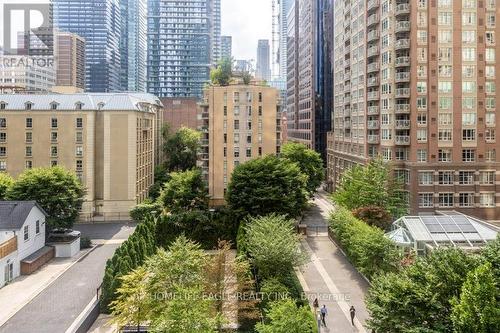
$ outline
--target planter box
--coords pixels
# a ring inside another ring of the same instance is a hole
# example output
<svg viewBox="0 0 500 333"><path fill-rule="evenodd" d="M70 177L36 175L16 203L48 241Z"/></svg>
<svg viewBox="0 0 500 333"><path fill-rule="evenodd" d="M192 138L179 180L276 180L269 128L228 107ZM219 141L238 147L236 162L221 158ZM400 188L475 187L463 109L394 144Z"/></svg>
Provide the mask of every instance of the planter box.
<svg viewBox="0 0 500 333"><path fill-rule="evenodd" d="M27 275L31 274L37 270L42 266L53 258L55 253L54 248L49 246L45 246L22 260L21 263L21 275Z"/></svg>
<svg viewBox="0 0 500 333"><path fill-rule="evenodd" d="M50 243L49 245L54 247L55 249L55 257L57 258L64 257L62 258L72 257L76 255L80 250L80 237L78 237L70 241L64 242L58 242Z"/></svg>

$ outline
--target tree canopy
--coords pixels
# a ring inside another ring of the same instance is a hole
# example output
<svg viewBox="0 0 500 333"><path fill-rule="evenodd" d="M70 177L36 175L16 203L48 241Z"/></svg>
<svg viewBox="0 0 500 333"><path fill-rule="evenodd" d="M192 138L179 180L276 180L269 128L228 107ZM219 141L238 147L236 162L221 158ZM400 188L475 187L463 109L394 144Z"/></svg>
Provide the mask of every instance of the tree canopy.
<svg viewBox="0 0 500 333"><path fill-rule="evenodd" d="M186 170L188 171L170 173L170 179L164 186L158 199L162 206L170 212L175 213L194 210L199 210L208 208L208 192L200 170L198 169Z"/></svg>
<svg viewBox="0 0 500 333"><path fill-rule="evenodd" d="M309 149L304 145L299 143L290 142L285 144L281 147L281 157L288 159L293 162L297 163L302 172L308 176L307 183L307 188L310 194L313 194L317 190L324 178L324 171L323 162L321 158L321 155L313 150Z"/></svg>
<svg viewBox="0 0 500 333"><path fill-rule="evenodd" d="M13 178L8 174L4 172L0 172L0 200L6 200L8 192L12 186L14 182Z"/></svg>
<svg viewBox="0 0 500 333"><path fill-rule="evenodd" d="M164 151L167 159L165 165L167 171L184 171L196 167L197 155L200 145L201 133L195 130L185 127L181 127L176 133L171 133L167 125L163 128L164 146Z"/></svg>
<svg viewBox="0 0 500 333"><path fill-rule="evenodd" d="M212 69L210 73L210 77L212 84L218 85L225 86L229 84L232 76L232 58L222 58L218 63L215 69Z"/></svg>
<svg viewBox="0 0 500 333"><path fill-rule="evenodd" d="M394 218L399 217L407 212L407 204L402 195L403 188L401 182L393 177L391 169L387 163L379 158L370 161L366 166L356 165L343 173L339 187L332 196L334 201L350 210L354 210L358 208L370 206L377 206L389 211Z"/></svg>
<svg viewBox="0 0 500 333"><path fill-rule="evenodd" d="M283 300L272 303L270 309L266 311L266 317L269 321L265 323L258 323L255 330L259 333L313 333L317 332L317 325L313 314L307 306L297 307L294 301L289 299L287 300Z"/></svg>
<svg viewBox="0 0 500 333"><path fill-rule="evenodd" d="M81 183L75 174L61 167L52 167L50 168L40 168L28 169L23 172L14 183L8 193L9 200L34 200L48 213L47 222L49 229L59 227L71 228L77 218L82 205L85 192Z"/></svg>
<svg viewBox="0 0 500 333"><path fill-rule="evenodd" d="M228 186L226 198L231 209L244 215L261 216L267 215L273 213L294 217L300 215L307 203L308 196L307 187L307 176L302 173L298 165L286 159L282 159L269 155L262 158L251 160L236 167L233 172L231 180Z"/></svg>

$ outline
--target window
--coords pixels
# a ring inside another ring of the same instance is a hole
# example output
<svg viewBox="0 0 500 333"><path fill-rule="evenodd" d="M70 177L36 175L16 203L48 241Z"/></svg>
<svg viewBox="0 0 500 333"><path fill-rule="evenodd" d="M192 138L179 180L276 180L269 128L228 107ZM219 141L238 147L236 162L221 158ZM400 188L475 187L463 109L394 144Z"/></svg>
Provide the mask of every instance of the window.
<svg viewBox="0 0 500 333"><path fill-rule="evenodd" d="M83 103L79 102L75 103L75 109L78 110L82 110L83 106Z"/></svg>
<svg viewBox="0 0 500 333"><path fill-rule="evenodd" d="M417 141L422 142L428 141L427 140L427 129L418 129L417 132Z"/></svg>
<svg viewBox="0 0 500 333"><path fill-rule="evenodd" d="M224 116L227 116L227 106L225 105L224 104L223 111Z"/></svg>
<svg viewBox="0 0 500 333"><path fill-rule="evenodd" d="M439 207L453 207L454 202L453 193L439 193L438 198L438 203Z"/></svg>
<svg viewBox="0 0 500 333"><path fill-rule="evenodd" d="M25 149L25 156L28 157L32 157L32 147L30 146L26 146Z"/></svg>
<svg viewBox="0 0 500 333"><path fill-rule="evenodd" d="M239 133L234 133L234 138L233 142L237 144L238 143L240 142L240 138Z"/></svg>
<svg viewBox="0 0 500 333"><path fill-rule="evenodd" d="M51 142L57 142L58 137L58 133L56 132L51 132Z"/></svg>
<svg viewBox="0 0 500 333"><path fill-rule="evenodd" d="M31 160L27 160L26 162L25 160L25 168L27 169L31 169L33 166L33 162Z"/></svg>
<svg viewBox="0 0 500 333"><path fill-rule="evenodd" d="M258 101L261 102L262 102L262 92L259 92L258 95Z"/></svg>
<svg viewBox="0 0 500 333"><path fill-rule="evenodd" d="M473 207L474 205L474 193L459 193L459 199L458 205L459 203L459 207Z"/></svg>
<svg viewBox="0 0 500 333"><path fill-rule="evenodd" d="M25 109L27 110L31 110L33 105L31 102L27 102L26 104L25 102Z"/></svg>
<svg viewBox="0 0 500 333"><path fill-rule="evenodd" d="M460 171L458 176L460 185L473 185L474 183L474 172L472 171Z"/></svg>
<svg viewBox="0 0 500 333"><path fill-rule="evenodd" d="M1 171L5 171L7 169L7 165L6 161L0 161L0 169Z"/></svg>
<svg viewBox="0 0 500 333"><path fill-rule="evenodd" d="M462 161L465 162L474 162L475 160L475 150L471 149L463 149L462 152Z"/></svg>
<svg viewBox="0 0 500 333"><path fill-rule="evenodd" d="M494 207L495 205L495 200L494 193L480 193L480 206L483 207Z"/></svg>
<svg viewBox="0 0 500 333"><path fill-rule="evenodd" d="M234 120L234 130L239 130L239 120Z"/></svg>
<svg viewBox="0 0 500 333"><path fill-rule="evenodd" d="M418 194L419 200L419 207L422 208L431 208L434 206L433 199L433 193L420 193Z"/></svg>
<svg viewBox="0 0 500 333"><path fill-rule="evenodd" d="M438 174L438 184L441 185L452 185L453 183L453 172L451 171L440 171Z"/></svg>
<svg viewBox="0 0 500 333"><path fill-rule="evenodd" d="M479 181L481 185L494 185L495 183L495 171L481 171L479 174Z"/></svg>
<svg viewBox="0 0 500 333"><path fill-rule="evenodd" d="M394 175L396 179L405 184L409 184L410 180L410 175L409 170L399 169L397 169L394 171Z"/></svg>
<svg viewBox="0 0 500 333"><path fill-rule="evenodd" d="M239 158L239 147L234 147L234 156L235 158Z"/></svg>
<svg viewBox="0 0 500 333"><path fill-rule="evenodd" d="M76 133L76 142L78 143L82 143L83 141L83 133L79 131L77 132Z"/></svg>
<svg viewBox="0 0 500 333"><path fill-rule="evenodd" d="M54 167L58 165L58 161L56 160L51 160L51 166Z"/></svg>
<svg viewBox="0 0 500 333"><path fill-rule="evenodd" d="M247 158L251 158L252 156L252 149L250 148L246 148L246 156Z"/></svg>
<svg viewBox="0 0 500 333"><path fill-rule="evenodd" d="M417 162L427 162L427 150L425 149L418 149L417 152Z"/></svg>
<svg viewBox="0 0 500 333"><path fill-rule="evenodd" d="M462 125L468 126L472 126L476 124L476 113L465 112L463 113L462 114Z"/></svg>
<svg viewBox="0 0 500 333"><path fill-rule="evenodd" d="M79 128L83 128L83 119L81 118L76 118L76 127Z"/></svg>
<svg viewBox="0 0 500 333"><path fill-rule="evenodd" d="M258 109L258 115L261 116L262 116L262 106L259 106Z"/></svg>
<svg viewBox="0 0 500 333"><path fill-rule="evenodd" d="M7 127L7 123L6 118L0 118L0 128L5 128Z"/></svg>
<svg viewBox="0 0 500 333"><path fill-rule="evenodd" d="M442 129L438 130L438 140L441 141L451 141L452 139L452 130L450 129Z"/></svg>
<svg viewBox="0 0 500 333"><path fill-rule="evenodd" d="M261 156L262 156L262 147L259 147L258 150L258 155Z"/></svg>
<svg viewBox="0 0 500 333"><path fill-rule="evenodd" d="M419 185L433 185L433 172L431 171L427 171L423 172L419 172Z"/></svg>
<svg viewBox="0 0 500 333"><path fill-rule="evenodd" d="M252 136L251 135L247 135L246 143L247 142L249 144L253 143L252 142Z"/></svg>
<svg viewBox="0 0 500 333"><path fill-rule="evenodd" d="M7 148L5 147L0 147L0 156L4 156L3 157L7 155Z"/></svg>
<svg viewBox="0 0 500 333"><path fill-rule="evenodd" d="M462 140L465 141L472 141L476 140L475 131L474 129L463 129L462 132Z"/></svg>
<svg viewBox="0 0 500 333"><path fill-rule="evenodd" d="M496 137L495 139L496 132L495 129L486 129L485 132L485 140L489 142L495 141Z"/></svg>
<svg viewBox="0 0 500 333"><path fill-rule="evenodd" d="M81 157L83 156L83 147L81 146L77 146L76 149L76 156Z"/></svg>
<svg viewBox="0 0 500 333"><path fill-rule="evenodd" d="M51 118L51 127L53 128L57 128L58 126L58 122L57 118Z"/></svg>
<svg viewBox="0 0 500 333"><path fill-rule="evenodd" d="M234 92L233 97L234 103L239 103L240 99L239 96L239 92Z"/></svg>
<svg viewBox="0 0 500 333"><path fill-rule="evenodd" d="M51 156L53 157L57 157L58 153L58 150L57 146L52 146L51 149Z"/></svg>
<svg viewBox="0 0 500 333"><path fill-rule="evenodd" d="M451 162L452 158L451 154L452 154L450 149L439 149L438 152L438 161L441 162Z"/></svg>
<svg viewBox="0 0 500 333"><path fill-rule="evenodd" d="M235 116L239 116L240 112L240 110L239 106L234 106L234 110L233 111Z"/></svg>
<svg viewBox="0 0 500 333"><path fill-rule="evenodd" d="M485 160L488 162L494 162L496 159L496 150L494 149L489 149L491 150L487 150L485 156Z"/></svg>
<svg viewBox="0 0 500 333"><path fill-rule="evenodd" d="M40 232L40 222L38 219L35 223L35 229L37 236Z"/></svg>
<svg viewBox="0 0 500 333"><path fill-rule="evenodd" d="M28 241L29 239L29 227L27 224L23 229L24 241Z"/></svg>
<svg viewBox="0 0 500 333"><path fill-rule="evenodd" d="M58 104L55 102L51 103L50 106L51 110L57 110Z"/></svg>
<svg viewBox="0 0 500 333"><path fill-rule="evenodd" d="M7 140L7 133L5 132L0 132L0 141L1 143L5 143Z"/></svg>
<svg viewBox="0 0 500 333"><path fill-rule="evenodd" d="M26 124L26 128L32 128L33 126L33 122L32 118L26 118L25 122Z"/></svg>
<svg viewBox="0 0 500 333"><path fill-rule="evenodd" d="M4 102L1 102L0 105L0 110L5 110L6 109L6 105L8 105Z"/></svg>
<svg viewBox="0 0 500 333"><path fill-rule="evenodd" d="M76 160L76 170L78 171L82 171L83 169L83 161L81 160Z"/></svg>

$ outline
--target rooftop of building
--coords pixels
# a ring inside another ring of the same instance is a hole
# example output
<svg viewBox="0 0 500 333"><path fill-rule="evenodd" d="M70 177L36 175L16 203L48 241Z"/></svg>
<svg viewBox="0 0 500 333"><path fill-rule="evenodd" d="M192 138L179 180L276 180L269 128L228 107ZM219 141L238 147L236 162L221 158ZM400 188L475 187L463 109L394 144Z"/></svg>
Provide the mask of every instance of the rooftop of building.
<svg viewBox="0 0 500 333"><path fill-rule="evenodd" d="M43 209L34 201L0 201L0 230L18 230L21 228L32 209L35 207L39 208L45 215L47 215Z"/></svg>
<svg viewBox="0 0 500 333"><path fill-rule="evenodd" d="M2 110L27 110L26 104L31 103L31 110L37 110L42 111L49 110L53 110L53 104L56 104L58 110L76 110L91 111L95 110L108 111L149 111L143 107L151 104L162 108L163 105L159 98L151 94L143 93L127 92L119 93L87 93L65 94L50 93L42 94L0 94L0 104L5 104Z"/></svg>

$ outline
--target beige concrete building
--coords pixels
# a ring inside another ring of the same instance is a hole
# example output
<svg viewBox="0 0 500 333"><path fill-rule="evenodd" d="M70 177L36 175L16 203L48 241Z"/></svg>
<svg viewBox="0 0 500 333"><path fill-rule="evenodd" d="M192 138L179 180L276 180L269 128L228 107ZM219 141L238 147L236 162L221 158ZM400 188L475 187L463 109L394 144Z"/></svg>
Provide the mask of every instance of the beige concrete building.
<svg viewBox="0 0 500 333"><path fill-rule="evenodd" d="M203 133L203 145L199 163L202 168L208 184L212 205L224 205L224 196L234 168L239 164L261 156L279 153L281 144L281 107L279 103L279 90L253 82L249 85L237 84L226 86L210 86L204 90L204 100L200 104L200 118L202 122L201 129Z"/></svg>
<svg viewBox="0 0 500 333"><path fill-rule="evenodd" d="M329 151L330 174L332 185L337 184L343 171L355 163L364 163L369 159L379 155L394 165L396 175L405 182L412 214L452 209L488 220L500 220L500 157L497 153L499 145L496 135L500 124L496 119L496 111L500 102L496 97L496 89L498 65L497 53L500 49L500 25L495 22L500 6L496 0L394 0L341 0L335 2L335 43L334 132Z"/></svg>
<svg viewBox="0 0 500 333"><path fill-rule="evenodd" d="M27 168L42 167L60 165L76 173L87 191L81 214L82 220L117 219L127 219L130 208L146 199L154 178L153 172L158 148L158 124L162 122L161 102L154 95L144 94L111 93L107 94L82 94L60 95L55 94L35 95L0 95L0 171L6 172L16 177Z"/></svg>

